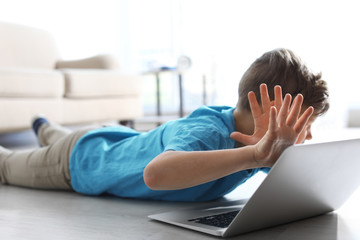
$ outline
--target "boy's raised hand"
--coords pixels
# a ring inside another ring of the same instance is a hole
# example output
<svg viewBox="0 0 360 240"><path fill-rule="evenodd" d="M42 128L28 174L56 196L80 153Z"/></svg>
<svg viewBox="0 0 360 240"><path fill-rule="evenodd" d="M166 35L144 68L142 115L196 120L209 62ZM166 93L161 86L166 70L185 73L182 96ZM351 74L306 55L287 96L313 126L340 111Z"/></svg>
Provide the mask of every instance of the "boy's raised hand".
<svg viewBox="0 0 360 240"><path fill-rule="evenodd" d="M280 86L274 86L274 102L271 102L268 93L267 84L260 84L261 107L257 100L254 92L249 92L248 97L251 111L254 121L254 132L252 135L248 135L238 132L234 132L229 136L233 139L245 145L253 145L260 141L266 133L268 129L269 123L269 116L271 105L275 106L276 110L279 111L282 105L282 90Z"/></svg>
<svg viewBox="0 0 360 240"><path fill-rule="evenodd" d="M260 167L271 167L286 148L294 144L310 118L314 111L313 107L308 107L299 118L299 116L302 108L303 96L300 94L295 98L291 107L291 95L287 94L284 99L284 101L278 113L276 107L270 107L269 129L264 136L254 147L254 159Z"/></svg>

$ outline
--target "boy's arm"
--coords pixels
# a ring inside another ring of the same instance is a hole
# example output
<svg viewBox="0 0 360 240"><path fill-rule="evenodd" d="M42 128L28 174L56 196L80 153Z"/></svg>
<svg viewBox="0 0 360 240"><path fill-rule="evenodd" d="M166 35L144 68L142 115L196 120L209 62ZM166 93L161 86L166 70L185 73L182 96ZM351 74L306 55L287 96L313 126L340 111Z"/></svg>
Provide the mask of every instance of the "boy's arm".
<svg viewBox="0 0 360 240"><path fill-rule="evenodd" d="M192 151L188 152L184 151L167 151L159 155L148 164L144 171L144 181L149 188L156 190L171 190L187 188L209 182L239 171L247 169L256 168L254 158L254 146L246 146L246 147L222 150L204 151Z"/></svg>
<svg viewBox="0 0 360 240"><path fill-rule="evenodd" d="M154 158L147 166L144 171L144 180L147 186L155 190L170 190L186 188L202 184L229 175L238 171L260 167L271 167L276 161L280 155L288 146L293 145L309 119L313 112L313 108L309 107L299 118L303 98L302 95L298 95L295 99L290 110L291 96L287 94L278 114L276 107L271 107L269 114L269 128L264 136L255 145L251 145L240 148L223 150L183 152L179 151L168 151L161 154Z"/></svg>

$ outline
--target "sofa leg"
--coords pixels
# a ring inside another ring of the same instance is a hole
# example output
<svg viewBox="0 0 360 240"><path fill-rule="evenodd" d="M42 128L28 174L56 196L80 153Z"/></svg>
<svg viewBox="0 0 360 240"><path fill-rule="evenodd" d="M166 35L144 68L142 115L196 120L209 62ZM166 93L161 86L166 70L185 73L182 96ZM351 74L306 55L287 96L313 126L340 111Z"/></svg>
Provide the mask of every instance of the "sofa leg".
<svg viewBox="0 0 360 240"><path fill-rule="evenodd" d="M119 123L121 125L134 129L134 124L135 126L134 120L120 120Z"/></svg>

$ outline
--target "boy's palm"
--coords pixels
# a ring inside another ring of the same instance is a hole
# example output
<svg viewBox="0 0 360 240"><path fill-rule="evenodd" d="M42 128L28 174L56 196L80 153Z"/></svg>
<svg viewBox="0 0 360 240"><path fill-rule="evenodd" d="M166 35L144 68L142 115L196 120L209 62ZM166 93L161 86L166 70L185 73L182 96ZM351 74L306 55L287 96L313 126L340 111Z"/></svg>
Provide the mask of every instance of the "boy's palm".
<svg viewBox="0 0 360 240"><path fill-rule="evenodd" d="M274 103L271 103L268 93L268 90L266 84L260 84L261 104L263 106L260 106L257 100L254 92L249 92L248 96L250 107L254 121L254 132L252 135L248 135L238 132L234 132L229 136L233 139L245 145L253 145L259 142L263 138L266 133L268 129L269 123L269 115L271 106L274 104L278 112L280 110L282 103L282 91L280 86L276 86L274 89L275 100Z"/></svg>
<svg viewBox="0 0 360 240"><path fill-rule="evenodd" d="M245 145L254 145L255 149L254 157L259 167L271 167L286 148L296 143L299 136L313 113L314 109L310 107L300 116L301 109L302 107L303 97L300 93L295 99L291 105L292 96L287 93L283 101L282 96L282 91L280 86L275 86L274 91L275 98L274 102L270 102L266 85L262 84L260 87L261 99L261 108L257 100L254 92L250 92L248 96L251 110L254 121L254 132L252 135L248 135L238 132L234 132L229 136L233 139Z"/></svg>
<svg viewBox="0 0 360 240"><path fill-rule="evenodd" d="M290 110L289 109L291 101L291 96L287 95L284 100L284 103L277 115L277 109L273 107L270 109L269 128L265 135L255 146L255 161L261 166L271 167L276 161L284 150L291 145L295 144L300 134L306 125L314 110L311 106L299 117L302 105L303 98L302 95L298 95L295 99Z"/></svg>

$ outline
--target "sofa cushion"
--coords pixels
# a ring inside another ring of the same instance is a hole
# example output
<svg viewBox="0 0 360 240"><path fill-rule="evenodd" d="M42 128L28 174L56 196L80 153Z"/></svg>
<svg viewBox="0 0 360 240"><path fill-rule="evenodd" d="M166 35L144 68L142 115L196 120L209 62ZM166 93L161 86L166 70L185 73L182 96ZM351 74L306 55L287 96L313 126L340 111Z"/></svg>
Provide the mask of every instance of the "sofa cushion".
<svg viewBox="0 0 360 240"><path fill-rule="evenodd" d="M22 130L31 128L31 119L37 114L41 113L45 114L48 119L53 122L61 122L62 117L63 113L63 103L62 98L12 98L0 98L0 108L2 112L0 119L0 132L10 132Z"/></svg>
<svg viewBox="0 0 360 240"><path fill-rule="evenodd" d="M72 98L106 97L129 96L139 96L141 92L141 78L138 76L130 76L122 74L118 71L91 69L81 70L83 69L60 69L64 72L66 84L65 85L65 97Z"/></svg>
<svg viewBox="0 0 360 240"><path fill-rule="evenodd" d="M5 68L0 68L0 97L19 97L23 98L30 97L62 97L64 94L64 80L63 76L61 72L52 70L36 69Z"/></svg>
<svg viewBox="0 0 360 240"><path fill-rule="evenodd" d="M56 62L59 58L59 56L53 36L48 32L44 30L22 25L0 22L0 66L5 67L37 68L52 69L55 67Z"/></svg>

